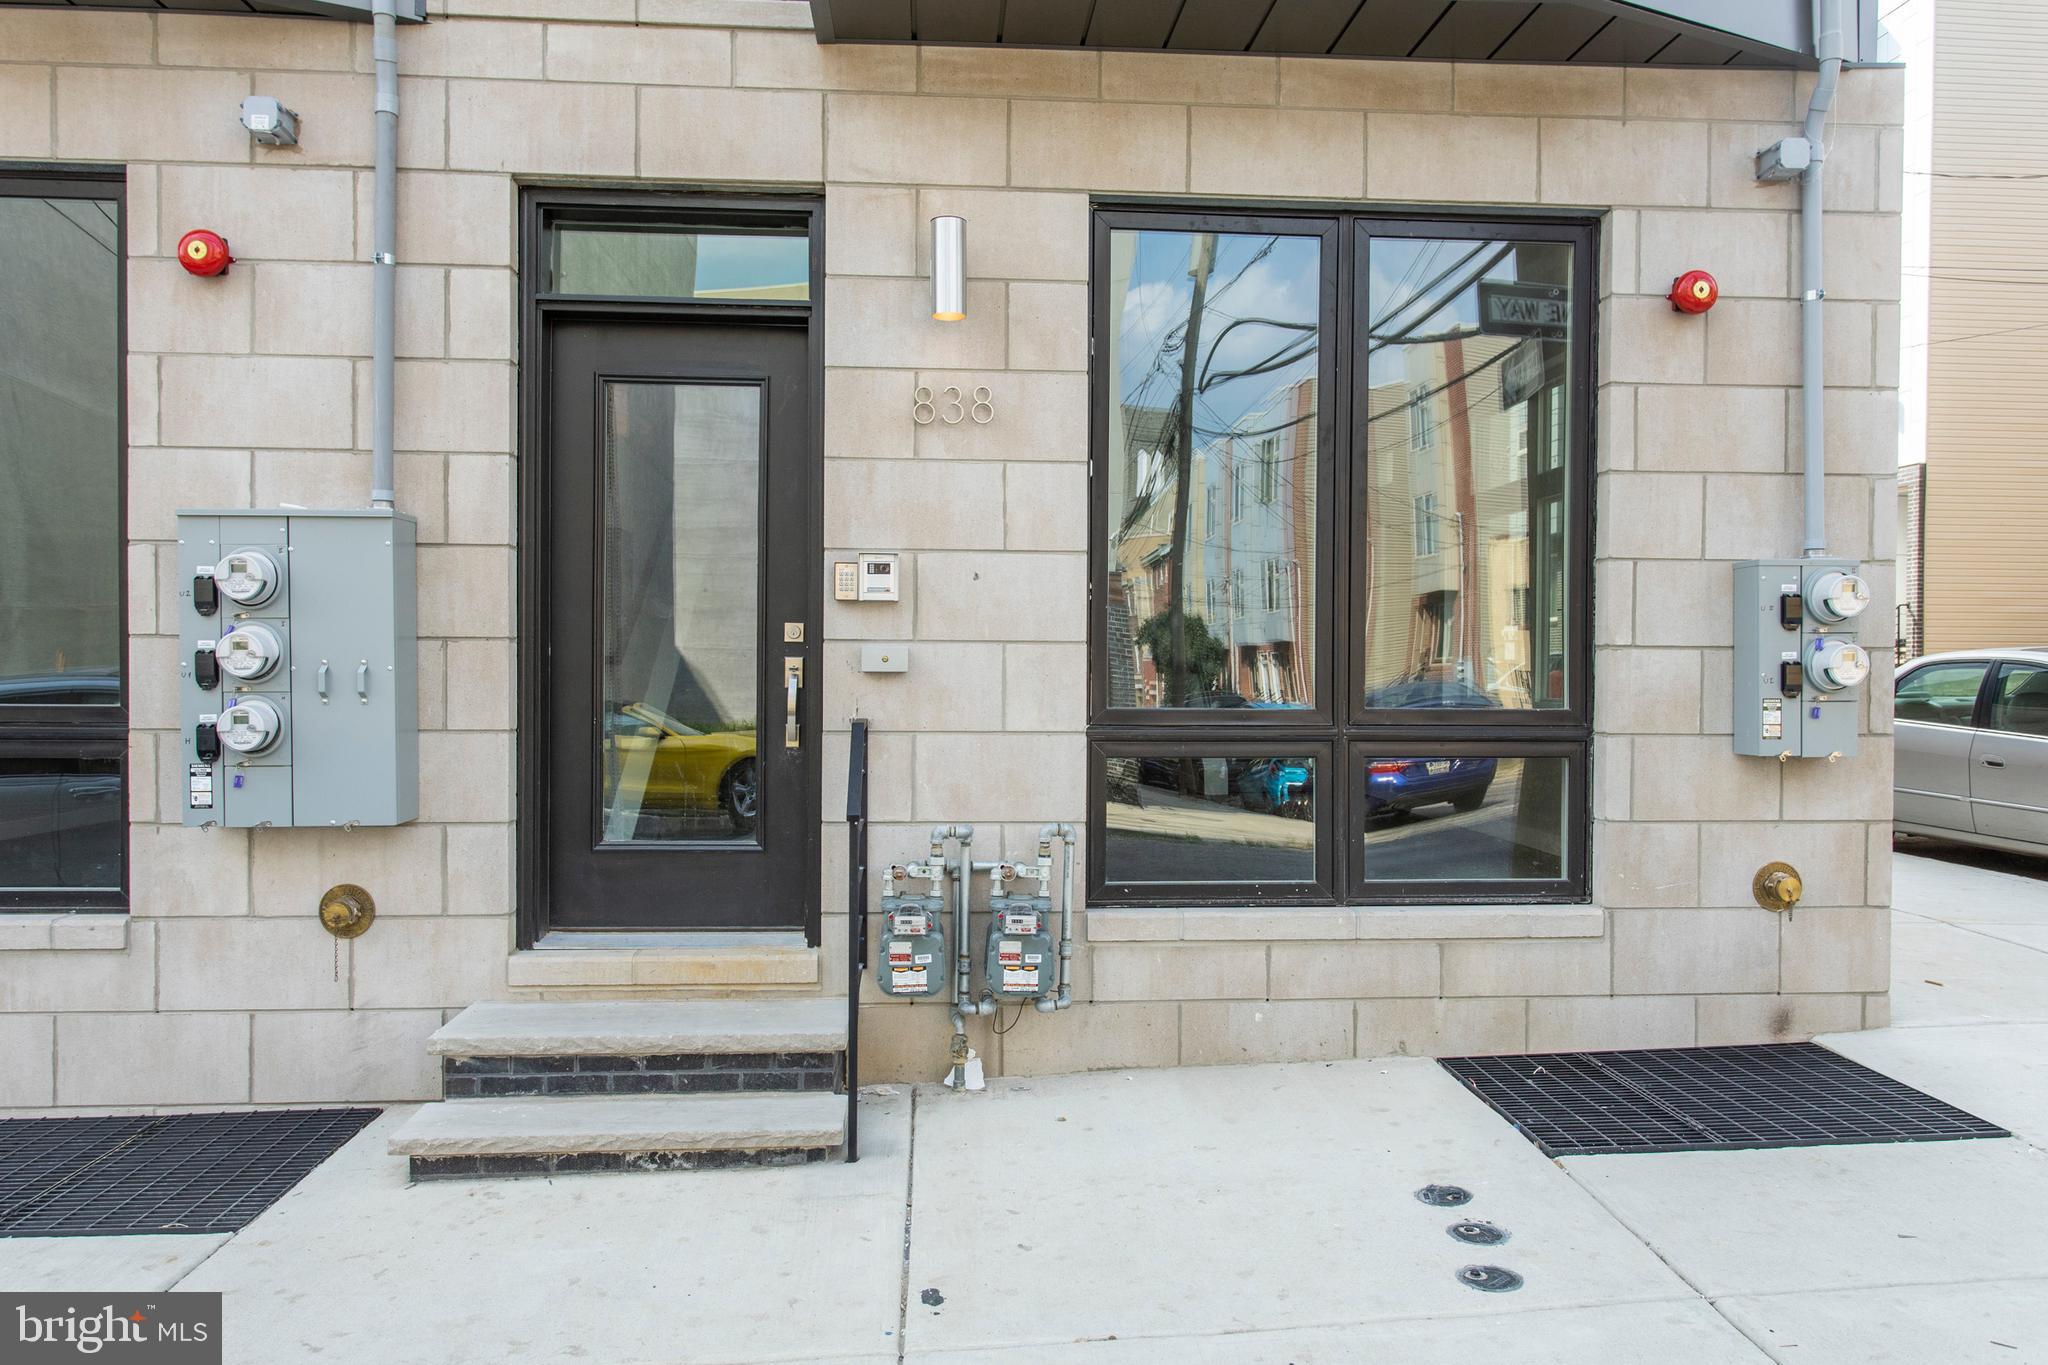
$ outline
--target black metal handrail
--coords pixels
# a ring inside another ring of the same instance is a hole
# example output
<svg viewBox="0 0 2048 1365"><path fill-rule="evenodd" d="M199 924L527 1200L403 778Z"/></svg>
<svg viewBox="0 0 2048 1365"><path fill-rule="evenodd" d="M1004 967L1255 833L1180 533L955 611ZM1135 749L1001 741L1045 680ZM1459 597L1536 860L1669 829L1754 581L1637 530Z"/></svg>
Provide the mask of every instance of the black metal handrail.
<svg viewBox="0 0 2048 1365"><path fill-rule="evenodd" d="M858 1022L862 974L868 964L866 912L868 841L867 814L868 760L868 721L856 717L851 722L847 798L847 822L849 833L849 877L847 977L847 1031L845 1053L846 1104L844 1158L849 1164L858 1160Z"/></svg>

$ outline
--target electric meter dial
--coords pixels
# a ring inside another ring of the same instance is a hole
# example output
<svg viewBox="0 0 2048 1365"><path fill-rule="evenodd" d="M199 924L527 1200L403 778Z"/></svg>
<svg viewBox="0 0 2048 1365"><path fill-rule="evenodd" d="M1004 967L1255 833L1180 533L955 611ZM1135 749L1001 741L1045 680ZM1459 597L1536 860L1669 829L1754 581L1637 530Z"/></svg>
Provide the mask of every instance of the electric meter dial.
<svg viewBox="0 0 2048 1365"><path fill-rule="evenodd" d="M1831 571L1816 575L1806 590L1807 605L1813 616L1825 623L1832 624L1850 620L1862 614L1870 605L1870 591L1867 582L1859 574L1837 571Z"/></svg>
<svg viewBox="0 0 2048 1365"><path fill-rule="evenodd" d="M1806 672L1813 686L1822 691L1839 691L1863 683L1870 671L1870 656L1860 645L1844 640L1826 640L1807 659Z"/></svg>
<svg viewBox="0 0 2048 1365"><path fill-rule="evenodd" d="M244 755L258 755L272 748L282 736L283 720L275 706L262 698L250 698L242 701L220 715L217 722L219 738L227 748Z"/></svg>
<svg viewBox="0 0 2048 1365"><path fill-rule="evenodd" d="M237 550L225 556L216 564L213 577L221 592L239 605L256 606L266 603L275 595L280 577L275 559L263 551L245 548Z"/></svg>
<svg viewBox="0 0 2048 1365"><path fill-rule="evenodd" d="M282 646L277 634L268 626L254 621L242 625L220 638L215 649L215 657L220 668L236 679L246 682L257 681L270 675L277 667L282 655Z"/></svg>

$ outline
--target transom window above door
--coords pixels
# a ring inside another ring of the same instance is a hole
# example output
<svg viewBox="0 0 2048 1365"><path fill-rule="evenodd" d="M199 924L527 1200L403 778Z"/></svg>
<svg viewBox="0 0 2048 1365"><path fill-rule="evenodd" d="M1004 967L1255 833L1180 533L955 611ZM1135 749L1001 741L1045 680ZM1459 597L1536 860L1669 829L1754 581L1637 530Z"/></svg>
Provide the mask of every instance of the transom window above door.
<svg viewBox="0 0 2048 1365"><path fill-rule="evenodd" d="M1591 224L1100 209L1095 220L1091 778L1091 893L1107 903L1297 903L1581 899L1585 896L1589 690Z"/></svg>

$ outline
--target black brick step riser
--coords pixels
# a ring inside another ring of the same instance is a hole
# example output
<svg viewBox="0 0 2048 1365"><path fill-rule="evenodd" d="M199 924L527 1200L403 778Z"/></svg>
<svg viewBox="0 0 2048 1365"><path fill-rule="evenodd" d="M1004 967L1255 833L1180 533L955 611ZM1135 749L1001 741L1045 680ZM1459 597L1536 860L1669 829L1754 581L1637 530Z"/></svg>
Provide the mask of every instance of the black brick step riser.
<svg viewBox="0 0 2048 1365"><path fill-rule="evenodd" d="M410 1158L410 1172L413 1182L475 1178L540 1177L573 1174L711 1170L752 1167L782 1167L808 1164L829 1159L839 1149L819 1147L741 1150L609 1153L581 1153Z"/></svg>
<svg viewBox="0 0 2048 1365"><path fill-rule="evenodd" d="M806 1053L461 1057L443 1058L443 1095L449 1099L608 1095L676 1095L709 1093L830 1092L839 1087L840 1053Z"/></svg>

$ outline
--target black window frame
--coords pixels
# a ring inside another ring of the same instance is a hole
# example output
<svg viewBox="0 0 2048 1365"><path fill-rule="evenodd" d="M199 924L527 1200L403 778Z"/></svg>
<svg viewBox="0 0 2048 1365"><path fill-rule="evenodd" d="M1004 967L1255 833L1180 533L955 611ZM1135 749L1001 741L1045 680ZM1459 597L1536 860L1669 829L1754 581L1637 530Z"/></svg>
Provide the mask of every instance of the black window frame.
<svg viewBox="0 0 2048 1365"><path fill-rule="evenodd" d="M1089 309L1091 342L1088 684L1088 903L1106 906L1278 906L1587 903L1590 899L1594 518L1600 220L1597 216L1525 214L1504 210L1375 210L1317 204L1222 205L1098 201L1092 211ZM1107 610L1110 599L1108 436L1112 381L1103 373L1112 323L1109 262L1112 233L1124 230L1311 236L1321 238L1319 386L1325 397L1317 414L1315 684L1313 704L1299 709L1110 707ZM1366 242L1386 237L1557 242L1572 249L1571 305L1577 319L1567 379L1566 461L1560 476L1565 500L1565 704L1540 710L1419 712L1365 709L1354 696L1364 676L1365 631L1352 629L1353 605L1365 601L1366 420L1353 383L1357 320L1366 316ZM1112 883L1106 877L1106 756L1194 755L1316 756L1316 883ZM1563 876L1552 879L1367 882L1364 873L1364 804L1353 765L1365 751L1402 756L1563 757L1566 761Z"/></svg>
<svg viewBox="0 0 2048 1365"><path fill-rule="evenodd" d="M128 852L133 787L129 761L131 685L129 662L128 562L128 410L126 384L128 346L126 268L125 166L0 163L0 198L58 198L88 200L101 204L113 216L115 232L115 523L106 530L115 553L115 616L120 647L117 669L118 702L107 705L0 706L0 756L14 758L75 757L114 764L120 778L123 810L119 884L110 888L22 888L0 885L0 913L77 912L124 913L130 908L131 859Z"/></svg>

